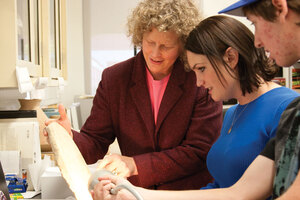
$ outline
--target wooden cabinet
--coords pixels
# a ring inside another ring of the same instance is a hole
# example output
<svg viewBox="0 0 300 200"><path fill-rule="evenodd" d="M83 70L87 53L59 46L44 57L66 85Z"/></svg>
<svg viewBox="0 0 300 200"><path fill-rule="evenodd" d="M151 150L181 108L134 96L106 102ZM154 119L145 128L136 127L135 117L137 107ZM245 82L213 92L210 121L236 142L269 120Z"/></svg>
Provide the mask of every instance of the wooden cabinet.
<svg viewBox="0 0 300 200"><path fill-rule="evenodd" d="M27 67L29 73L32 78L43 76L57 79L58 77L62 77L66 78L66 0L0 0L0 24L1 28L0 35L0 88L6 88L17 87L16 73L15 72L16 66Z"/></svg>
<svg viewBox="0 0 300 200"><path fill-rule="evenodd" d="M30 75L34 77L43 75L42 74L40 43L39 38L41 34L39 24L39 9L40 11L38 0L0 0L0 24L1 28L0 35L0 83L0 87L16 87L17 85L15 70L16 66L27 67Z"/></svg>
<svg viewBox="0 0 300 200"><path fill-rule="evenodd" d="M43 43L42 47L43 63L43 76L49 77L55 80L59 77L64 77L66 80L67 74L66 67L66 0L42 0L42 39Z"/></svg>

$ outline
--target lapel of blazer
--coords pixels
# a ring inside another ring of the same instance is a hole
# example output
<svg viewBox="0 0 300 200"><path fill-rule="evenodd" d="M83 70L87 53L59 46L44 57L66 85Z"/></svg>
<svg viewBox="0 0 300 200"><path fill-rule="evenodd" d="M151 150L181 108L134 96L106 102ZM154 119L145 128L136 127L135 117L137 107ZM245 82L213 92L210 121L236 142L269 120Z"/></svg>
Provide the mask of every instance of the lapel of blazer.
<svg viewBox="0 0 300 200"><path fill-rule="evenodd" d="M167 85L159 110L157 120L155 131L155 135L156 135L161 125L169 112L183 94L183 90L181 86L183 85L186 77L186 72L185 74L184 68L181 62L177 60L174 64L173 70Z"/></svg>
<svg viewBox="0 0 300 200"><path fill-rule="evenodd" d="M142 52L141 50L136 57L134 64L132 75L132 86L130 89L130 93L135 104L145 124L147 129L152 136L153 136L154 128L155 124L154 123L154 119L151 104L146 79L145 63Z"/></svg>

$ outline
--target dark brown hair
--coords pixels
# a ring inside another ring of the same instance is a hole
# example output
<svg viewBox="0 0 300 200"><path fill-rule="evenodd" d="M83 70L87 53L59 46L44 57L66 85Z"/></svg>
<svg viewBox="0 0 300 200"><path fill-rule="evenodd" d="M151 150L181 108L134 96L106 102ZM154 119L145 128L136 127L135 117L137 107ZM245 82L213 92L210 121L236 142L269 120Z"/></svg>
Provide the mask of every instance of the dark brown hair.
<svg viewBox="0 0 300 200"><path fill-rule="evenodd" d="M268 81L272 80L275 76L278 70L278 66L270 62L265 53L264 49L260 48L260 49L255 48L254 43L254 35L244 24L233 18L221 15L217 16L214 16L207 18L201 22L199 24L190 34L185 45L186 50L190 51L197 54L205 55L212 65L221 83L224 85L223 81L225 81L223 74L220 71L219 67L224 66L231 76L239 80L243 96L246 92L251 93L254 88L258 88L261 83L261 79ZM228 66L223 57L228 47L232 47L238 51L239 55L237 74L234 74L233 70Z"/></svg>
<svg viewBox="0 0 300 200"><path fill-rule="evenodd" d="M257 16L261 16L264 19L268 21L274 22L276 19L276 9L272 3L272 0L261 0L243 7L243 10L244 14L250 13ZM288 8L294 11L299 14L300 14L300 1L298 0L286 0ZM297 25L300 25L300 22L298 22Z"/></svg>

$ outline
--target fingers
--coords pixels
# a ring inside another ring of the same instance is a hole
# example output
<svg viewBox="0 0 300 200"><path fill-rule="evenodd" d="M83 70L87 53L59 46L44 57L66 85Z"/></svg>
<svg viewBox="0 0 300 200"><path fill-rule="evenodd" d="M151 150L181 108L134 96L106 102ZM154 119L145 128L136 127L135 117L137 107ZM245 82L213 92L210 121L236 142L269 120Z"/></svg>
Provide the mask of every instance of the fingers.
<svg viewBox="0 0 300 200"><path fill-rule="evenodd" d="M127 190L122 189L119 191L118 191L116 195L111 195L109 191L117 185L123 184L130 185L133 187L134 187L130 182L125 179L118 176L106 175L107 176L100 177L98 178L99 182L100 183L101 183L103 188L100 188L101 191L102 189L102 199L116 199L120 200L121 199L132 200L136 200L136 198ZM95 190L99 189L100 186L99 185L96 189L97 184L94 189ZM105 181L109 180L112 183L105 182ZM103 196L104 189L106 192ZM95 197L94 199L96 199Z"/></svg>
<svg viewBox="0 0 300 200"><path fill-rule="evenodd" d="M59 104L58 107L58 109L60 116L59 120L47 120L45 121L45 125L47 126L54 121L61 121L69 119L67 117L67 116L64 106L61 104Z"/></svg>
<svg viewBox="0 0 300 200"><path fill-rule="evenodd" d="M46 138L47 143L50 144L49 137L46 127L43 129L43 134ZM46 120L45 122L45 126L47 126L51 123L55 121L56 120Z"/></svg>
<svg viewBox="0 0 300 200"><path fill-rule="evenodd" d="M60 120L66 120L67 118L67 116L64 106L61 104L58 105L58 109L60 116Z"/></svg>
<svg viewBox="0 0 300 200"><path fill-rule="evenodd" d="M113 155L106 155L97 168L100 169L106 169L110 171L115 175L117 175L126 178L130 176L130 171L128 167L126 162L124 161L122 156L115 154L111 154Z"/></svg>
<svg viewBox="0 0 300 200"><path fill-rule="evenodd" d="M113 199L110 193L110 190L116 186L109 180L102 180L96 185L95 186L93 191L91 192L93 199L97 200L104 199Z"/></svg>
<svg viewBox="0 0 300 200"><path fill-rule="evenodd" d="M45 127L43 130L43 135L46 137L48 137L48 133Z"/></svg>
<svg viewBox="0 0 300 200"><path fill-rule="evenodd" d="M121 184L125 182L127 182L127 180L121 177L112 175L103 175L105 176L98 177L99 182L105 181L109 181L115 185Z"/></svg>
<svg viewBox="0 0 300 200"><path fill-rule="evenodd" d="M48 119L46 120L45 121L45 125L47 126L51 123L57 120L51 119L53 120Z"/></svg>
<svg viewBox="0 0 300 200"><path fill-rule="evenodd" d="M60 114L60 118L55 120L47 120L46 119L45 124L47 127L50 123L55 122L56 122L66 129L70 136L73 138L73 134L71 129L71 125L70 121L67 116L64 106L61 104L59 104L58 109L58 110ZM48 134L46 130L44 128L43 133L45 137L48 137Z"/></svg>
<svg viewBox="0 0 300 200"><path fill-rule="evenodd" d="M94 190L91 190L90 192L93 199L95 199L95 197Z"/></svg>
<svg viewBox="0 0 300 200"><path fill-rule="evenodd" d="M112 161L111 157L109 156L111 155L108 155L104 156L104 157L102 161L101 160L97 168L100 169L105 169L107 165L109 165Z"/></svg>
<svg viewBox="0 0 300 200"><path fill-rule="evenodd" d="M129 171L126 167L126 169L120 170L120 172L116 171L116 175L117 175L124 178L128 178L130 175L129 176Z"/></svg>
<svg viewBox="0 0 300 200"><path fill-rule="evenodd" d="M48 144L50 144L50 142L47 130L46 129L45 127L43 130L43 134L45 137Z"/></svg>
<svg viewBox="0 0 300 200"><path fill-rule="evenodd" d="M61 104L58 105L58 110L60 114L60 118L55 122L57 122L62 126L65 128L72 138L73 138L73 135L71 129L71 123L67 116L64 106Z"/></svg>

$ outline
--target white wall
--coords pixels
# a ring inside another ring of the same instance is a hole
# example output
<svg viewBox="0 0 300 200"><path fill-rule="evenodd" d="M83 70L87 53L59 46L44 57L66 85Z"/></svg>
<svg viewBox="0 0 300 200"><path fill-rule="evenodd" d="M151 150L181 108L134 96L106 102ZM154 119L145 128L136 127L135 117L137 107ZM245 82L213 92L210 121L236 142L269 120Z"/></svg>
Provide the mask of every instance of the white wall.
<svg viewBox="0 0 300 200"><path fill-rule="evenodd" d="M204 16L207 17L209 16L218 14L218 10L219 11L228 6L237 1L238 0L202 0L202 7Z"/></svg>
<svg viewBox="0 0 300 200"><path fill-rule="evenodd" d="M124 52L132 51L130 57L133 56L133 46L131 46L130 39L126 35L126 27L127 17L140 0L84 0L83 3L84 36L84 44L85 50L84 54L85 58L85 90L86 94L92 94L94 93L100 79L103 69L111 65L124 59L121 51L126 51ZM109 53L110 57L113 57L113 60L102 54Z"/></svg>
<svg viewBox="0 0 300 200"><path fill-rule="evenodd" d="M236 2L238 1L236 0L202 0L202 12L205 18L213 15L217 15L219 11L227 7ZM251 22L246 19L246 17L233 17L235 18L245 24L250 30L254 31L254 27L252 25L251 27ZM230 16L232 17L234 16Z"/></svg>
<svg viewBox="0 0 300 200"><path fill-rule="evenodd" d="M82 0L67 0L67 59L68 73L67 86L65 86L64 92L61 99L63 104L67 106L71 105L74 100L74 96L84 94L84 57L83 34L83 23Z"/></svg>
<svg viewBox="0 0 300 200"><path fill-rule="evenodd" d="M89 0L91 3L91 15L92 13L91 22L91 35L92 37L96 36L100 33L124 33L125 31L125 26L127 21L127 17L131 12L131 11L137 4L140 0Z"/></svg>

